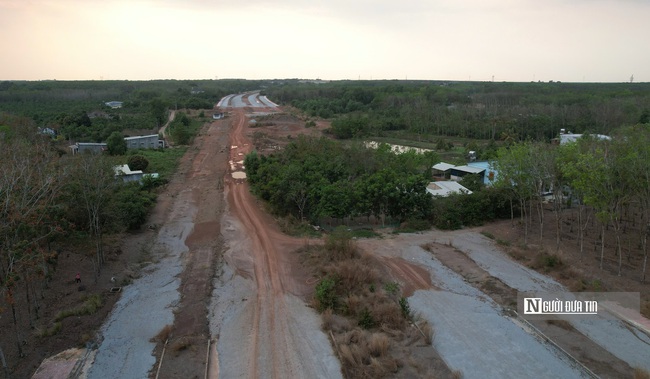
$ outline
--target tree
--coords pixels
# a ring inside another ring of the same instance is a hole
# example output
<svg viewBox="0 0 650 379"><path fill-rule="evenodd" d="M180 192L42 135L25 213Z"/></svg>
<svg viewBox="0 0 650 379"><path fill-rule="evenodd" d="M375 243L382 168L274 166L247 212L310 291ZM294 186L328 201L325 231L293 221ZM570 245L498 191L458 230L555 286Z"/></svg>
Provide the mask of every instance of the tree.
<svg viewBox="0 0 650 379"><path fill-rule="evenodd" d="M117 132L113 132L107 139L107 149L110 155L122 155L126 153L127 149L127 144L123 137L121 133Z"/></svg>
<svg viewBox="0 0 650 379"><path fill-rule="evenodd" d="M145 171L148 166L149 162L146 157L145 157L141 155L133 155L128 157L127 163L128 165L131 170L140 170Z"/></svg>
<svg viewBox="0 0 650 379"><path fill-rule="evenodd" d="M511 147L499 149L496 162L496 166L499 176L497 186L510 189L519 202L521 215L521 219L524 225L524 243L527 243L528 231L528 225L527 208L533 195L535 194L536 188L535 180L532 174L533 161L535 157L531 155L532 149L530 142L523 142L519 143L514 143Z"/></svg>
<svg viewBox="0 0 650 379"><path fill-rule="evenodd" d="M91 235L95 241L95 251L93 261L95 265L96 276L98 276L104 262L103 243L103 230L108 210L108 206L114 187L117 185L113 165L107 157L102 155L94 156L86 154L79 154L74 157L72 172L72 179L68 185L68 193L77 201L84 210Z"/></svg>

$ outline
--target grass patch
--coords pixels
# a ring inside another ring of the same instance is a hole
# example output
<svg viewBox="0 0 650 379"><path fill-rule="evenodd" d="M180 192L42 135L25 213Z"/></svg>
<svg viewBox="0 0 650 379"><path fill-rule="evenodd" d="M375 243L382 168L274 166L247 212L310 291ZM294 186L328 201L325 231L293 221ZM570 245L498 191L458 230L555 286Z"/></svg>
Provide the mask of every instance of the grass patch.
<svg viewBox="0 0 650 379"><path fill-rule="evenodd" d="M539 253L534 259L530 266L532 268L538 270L542 270L548 272L559 269L563 268L564 264L561 259L558 255L545 253Z"/></svg>
<svg viewBox="0 0 650 379"><path fill-rule="evenodd" d="M55 321L59 322L68 317L75 316L90 315L96 313L103 305L103 300L101 295L97 294L94 294L87 297L81 305L75 308L71 309L64 310L57 313L55 317Z"/></svg>
<svg viewBox="0 0 650 379"><path fill-rule="evenodd" d="M509 241L497 238L496 241L498 245L504 246L508 247L512 245L511 244Z"/></svg>
<svg viewBox="0 0 650 379"><path fill-rule="evenodd" d="M411 219L413 220L408 220L404 222L396 229L395 229L394 233L414 233L431 229L431 223L427 220Z"/></svg>
<svg viewBox="0 0 650 379"><path fill-rule="evenodd" d="M321 237L322 233L309 223L305 221L301 221L297 220L294 216L290 215L291 216L280 218L277 221L279 226L283 233L293 236L298 237L314 237L316 238Z"/></svg>
<svg viewBox="0 0 650 379"><path fill-rule="evenodd" d="M495 240L495 236L491 233L486 231L481 231L480 233L484 236L490 239Z"/></svg>
<svg viewBox="0 0 650 379"><path fill-rule="evenodd" d="M39 337L48 337L53 336L59 333L62 328L62 324L60 321L56 321L50 328L42 329L37 329L36 334Z"/></svg>
<svg viewBox="0 0 650 379"><path fill-rule="evenodd" d="M169 181L179 165L180 160L187 150L187 146L178 147L161 149L151 149L133 150L129 151L129 154L135 154L144 156L149 162L149 164L146 170L147 173L158 173L161 179Z"/></svg>

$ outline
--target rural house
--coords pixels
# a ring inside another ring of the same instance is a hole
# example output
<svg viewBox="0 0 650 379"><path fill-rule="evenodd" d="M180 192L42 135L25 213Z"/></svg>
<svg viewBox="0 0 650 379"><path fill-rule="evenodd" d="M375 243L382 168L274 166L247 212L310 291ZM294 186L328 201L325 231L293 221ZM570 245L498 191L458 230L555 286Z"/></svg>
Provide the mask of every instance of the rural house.
<svg viewBox="0 0 650 379"><path fill-rule="evenodd" d="M463 186L457 182L453 181L439 181L435 182L431 182L427 185L426 190L429 193L434 196L446 197L453 193L464 194L472 194L472 191Z"/></svg>
<svg viewBox="0 0 650 379"><path fill-rule="evenodd" d="M78 142L77 142L76 144L70 146L73 155L74 154L87 152L94 153L101 153L107 150L107 144L105 143Z"/></svg>
<svg viewBox="0 0 650 379"><path fill-rule="evenodd" d="M164 141L160 140L158 134L142 136L125 137L124 140L126 141L128 149L156 149L164 146Z"/></svg>

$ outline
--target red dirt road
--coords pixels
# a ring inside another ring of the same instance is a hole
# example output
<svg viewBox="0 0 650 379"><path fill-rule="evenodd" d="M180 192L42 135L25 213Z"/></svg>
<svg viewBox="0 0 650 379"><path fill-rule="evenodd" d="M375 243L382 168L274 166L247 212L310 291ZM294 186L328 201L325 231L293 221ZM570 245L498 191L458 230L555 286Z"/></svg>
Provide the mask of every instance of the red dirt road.
<svg viewBox="0 0 650 379"><path fill-rule="evenodd" d="M310 354L314 346L306 346L306 333L298 324L303 323L294 303L287 302L291 295L302 297L310 290L305 283L306 273L301 270L291 252L304 244L304 240L286 236L280 232L274 220L266 213L260 209L256 200L250 193L247 181L227 175L225 180L229 212L237 221L248 247L235 251L229 260L238 274L253 280L254 288L252 298L242 299L247 301L246 307L239 318L246 318L250 322L247 333L248 337L238 349L246 355L240 357L238 375L253 378L267 377L276 378L309 377L324 374L314 363L308 362ZM246 134L247 119L243 109L233 110L231 140L231 171L236 172L242 171L241 161L252 148ZM211 376L218 375L212 367ZM318 329L309 332L318 333Z"/></svg>

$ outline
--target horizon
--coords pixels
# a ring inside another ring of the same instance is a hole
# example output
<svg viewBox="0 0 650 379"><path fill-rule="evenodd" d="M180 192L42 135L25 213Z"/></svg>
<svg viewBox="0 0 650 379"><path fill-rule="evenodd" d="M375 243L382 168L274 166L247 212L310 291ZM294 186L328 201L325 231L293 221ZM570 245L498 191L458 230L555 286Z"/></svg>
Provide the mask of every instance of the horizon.
<svg viewBox="0 0 650 379"><path fill-rule="evenodd" d="M477 82L523 82L620 83L650 81L650 52L643 48L650 26L645 20L650 11L650 2L639 0L551 0L541 3L530 0L440 0L436 1L408 0L399 4L387 0L351 2L336 0L321 4L298 0L252 0L244 4L232 4L219 0L105 0L101 2L78 0L0 0L0 47L12 58L4 61L0 80L26 81L47 80L71 81L98 80L200 80L245 78L249 80L286 80L290 78L319 78L323 80L411 80Z"/></svg>

